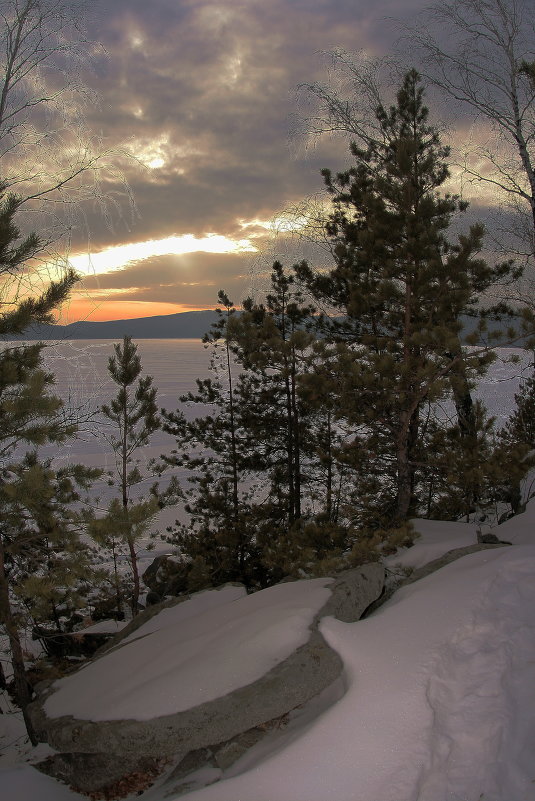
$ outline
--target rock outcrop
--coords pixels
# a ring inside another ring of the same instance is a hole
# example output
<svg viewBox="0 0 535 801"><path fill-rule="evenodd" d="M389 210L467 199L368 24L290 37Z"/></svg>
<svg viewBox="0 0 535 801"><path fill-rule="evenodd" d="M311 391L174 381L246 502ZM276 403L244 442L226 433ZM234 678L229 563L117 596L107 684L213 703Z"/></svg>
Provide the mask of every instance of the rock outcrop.
<svg viewBox="0 0 535 801"><path fill-rule="evenodd" d="M268 729L270 724L318 695L342 674L342 661L321 636L317 624L328 614L346 622L357 621L383 590L384 568L378 563L364 565L331 578L287 582L248 596L243 588L232 585L148 609L118 635L107 650L75 674L42 689L39 698L29 709L38 735L60 753L46 763L46 771L65 780L80 791L92 792L111 787L142 764L193 763L211 754L220 768L227 767ZM153 673L157 687L151 689L145 679ZM152 689L158 702L150 701Z"/></svg>
<svg viewBox="0 0 535 801"><path fill-rule="evenodd" d="M142 575L143 581L149 591L146 599L149 604L160 602L167 596L177 596L181 593L185 592L187 588L187 566L179 561L170 554L159 554L146 569Z"/></svg>
<svg viewBox="0 0 535 801"><path fill-rule="evenodd" d="M438 570L454 561L472 553L488 549L492 549L509 545L511 544L500 540L498 543L478 543L453 549L430 561L418 568L412 570L408 576L403 579L396 582L392 583L388 589L370 605L366 611L366 615L372 614L390 599L398 589L402 587L420 580L430 575Z"/></svg>

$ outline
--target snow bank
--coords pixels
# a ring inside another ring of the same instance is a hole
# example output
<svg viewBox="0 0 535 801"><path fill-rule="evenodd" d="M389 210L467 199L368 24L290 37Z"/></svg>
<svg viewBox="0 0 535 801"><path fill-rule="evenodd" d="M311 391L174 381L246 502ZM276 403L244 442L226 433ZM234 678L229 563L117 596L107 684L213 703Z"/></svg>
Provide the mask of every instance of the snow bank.
<svg viewBox="0 0 535 801"><path fill-rule="evenodd" d="M395 554L386 558L384 562L388 568L393 569L397 566L418 568L454 549L476 544L480 525L474 522L467 523L460 521L454 522L423 519L412 519L412 525L419 536L412 547L400 550ZM526 511L495 527L483 526L482 532L495 534L500 540L516 544L535 544L535 498L527 504Z"/></svg>
<svg viewBox="0 0 535 801"><path fill-rule="evenodd" d="M527 505L525 512L512 518L493 530L500 539L515 544L535 544L535 497Z"/></svg>
<svg viewBox="0 0 535 801"><path fill-rule="evenodd" d="M414 545L409 548L401 550L397 553L385 559L385 565L391 568L396 565L418 568L440 557L451 550L477 543L477 523L450 522L422 519L412 519L412 523L419 536L415 541Z"/></svg>
<svg viewBox="0 0 535 801"><path fill-rule="evenodd" d="M242 774L181 797L185 801L392 801L535 801L535 721L532 714L535 689L535 545L476 552L401 590L372 617L349 625L330 618L322 620L321 631L345 662L347 689L345 696L321 716L313 726L279 752Z"/></svg>
<svg viewBox="0 0 535 801"><path fill-rule="evenodd" d="M116 634L124 628L128 624L127 621L123 621L109 620L105 620L99 621L84 628L72 632L73 636L91 634Z"/></svg>
<svg viewBox="0 0 535 801"><path fill-rule="evenodd" d="M245 597L243 587L232 586L196 595L190 600L164 610L131 634L114 649L70 676L55 682L56 691L45 701L45 711L50 718L71 715L79 719L96 721L129 719L147 720L179 712L220 697L257 680L309 640L309 627L315 615L331 596L327 586L333 579L323 578L302 582L284 583Z"/></svg>
<svg viewBox="0 0 535 801"><path fill-rule="evenodd" d="M87 801L87 797L74 792L64 785L45 775L29 765L20 765L14 768L0 772L0 777L2 797L6 801Z"/></svg>
<svg viewBox="0 0 535 801"><path fill-rule="evenodd" d="M271 753L264 744L245 755L219 783L174 799L163 784L146 793L154 801L292 801L535 801L535 504L531 502L526 513L493 530L502 539L517 543L512 547L482 551L463 557L422 580L401 589L370 618L348 625L330 618L321 622L322 633L344 660L346 693L315 718L305 710L300 724L270 735ZM164 673L180 657L166 646L181 614L195 629L195 621L241 602L239 588L225 588L226 595L207 593L196 596L198 605L184 603L157 616L128 637L131 647L116 650L119 660L113 668L119 681L128 685L132 706L146 713L169 706L169 676ZM391 558L417 567L451 549L475 542L475 531L464 523L415 522L422 535L414 547ZM0 772L1 796L12 801L79 801L80 797L28 767ZM212 683L233 664L247 661L246 642L224 637L206 645ZM280 605L281 615L293 615L302 622L310 616L310 600L293 598ZM90 674L88 707L110 703L99 698L104 679ZM156 695L152 697L136 673L158 672ZM274 619L270 637L279 636ZM313 593L327 591L320 581Z"/></svg>

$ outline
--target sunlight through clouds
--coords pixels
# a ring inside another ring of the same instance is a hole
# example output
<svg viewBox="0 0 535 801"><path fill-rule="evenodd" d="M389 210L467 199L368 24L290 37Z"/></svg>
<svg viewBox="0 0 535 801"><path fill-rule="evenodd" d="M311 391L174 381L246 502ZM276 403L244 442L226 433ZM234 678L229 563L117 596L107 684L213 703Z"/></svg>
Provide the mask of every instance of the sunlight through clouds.
<svg viewBox="0 0 535 801"><path fill-rule="evenodd" d="M151 169L160 169L165 165L168 157L169 135L163 134L158 137L154 137L150 140L140 140L130 143L130 149L135 158L145 166ZM143 111L139 108L140 116L143 116ZM133 111L134 115L136 115L136 111Z"/></svg>
<svg viewBox="0 0 535 801"><path fill-rule="evenodd" d="M253 229L260 229L276 234L295 232L305 228L309 222L309 218L304 214L300 214L291 218L288 216L277 216L269 220L263 220L256 218L252 220L246 221L242 219L238 221L242 230ZM257 238L264 235L262 232L250 233L250 238Z"/></svg>
<svg viewBox="0 0 535 801"><path fill-rule="evenodd" d="M73 268L83 275L103 274L122 268L131 263L145 260L156 256L177 255L198 252L227 254L234 253L257 252L257 248L248 239L234 240L223 235L211 234L198 238L191 234L177 236L172 236L159 240L151 240L112 247L97 253L87 254L78 254L70 257L69 261Z"/></svg>

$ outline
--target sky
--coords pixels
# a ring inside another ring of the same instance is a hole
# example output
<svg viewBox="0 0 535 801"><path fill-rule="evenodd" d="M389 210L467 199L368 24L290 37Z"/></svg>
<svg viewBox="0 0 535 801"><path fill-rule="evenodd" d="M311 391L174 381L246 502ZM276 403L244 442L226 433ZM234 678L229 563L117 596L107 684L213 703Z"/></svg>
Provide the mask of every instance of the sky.
<svg viewBox="0 0 535 801"><path fill-rule="evenodd" d="M98 202L84 204L84 223L71 229L70 263L85 276L62 315L64 322L140 317L216 307L218 289L224 289L237 304L260 287L274 258L292 259L310 256L306 247L279 233L288 231L285 210L322 190L321 168L344 169L349 163L348 142L327 137L316 139L304 134L298 121L310 112L309 97L300 84L329 81L330 51L337 48L377 57L389 52L400 35L400 24L417 20L427 3L423 0L372 2L368 0L101 0L92 10L88 25L89 38L102 46L91 45L92 63L82 68L82 78L99 99L85 106L86 130L113 154L122 175L104 173L99 192L117 203L109 215L103 215ZM123 180L127 182L130 199L124 192Z"/></svg>

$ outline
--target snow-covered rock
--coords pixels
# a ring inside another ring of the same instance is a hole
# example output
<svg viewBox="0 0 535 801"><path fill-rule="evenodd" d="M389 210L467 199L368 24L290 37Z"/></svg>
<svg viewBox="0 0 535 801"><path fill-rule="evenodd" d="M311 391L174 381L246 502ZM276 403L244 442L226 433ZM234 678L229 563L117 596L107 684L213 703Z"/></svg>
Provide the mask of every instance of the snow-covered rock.
<svg viewBox="0 0 535 801"><path fill-rule="evenodd" d="M230 740L282 716L322 692L340 676L343 664L339 656L326 642L319 630L320 619L329 614L344 622L357 621L368 606L382 593L385 572L380 564L369 564L346 572L337 577L285 582L249 596L240 585L227 585L219 589L196 594L189 599L138 617L131 629L126 628L114 646L74 674L54 683L31 708L37 732L62 754L47 767L82 790L95 790L114 782L134 768L139 758L178 758L199 749L225 744L225 763L241 755L242 747L229 747Z"/></svg>
<svg viewBox="0 0 535 801"><path fill-rule="evenodd" d="M287 726L274 729L230 766L198 768L194 758L189 764L191 775L171 781L160 781L142 795L146 801L353 801L451 801L457 799L495 801L535 801L535 727L533 711L535 679L535 505L532 501L525 512L497 529L500 539L512 541L514 546L482 549L453 561L430 575L402 588L374 614L352 624L323 617L321 632L344 662L344 675L316 699L289 715ZM423 537L405 553L404 564L419 567L447 551L474 544L477 533L468 524L417 521ZM1 770L5 755L0 755L0 794L10 801L54 801L71 798L66 788L30 768ZM1 723L8 722L9 715L0 715Z"/></svg>
<svg viewBox="0 0 535 801"><path fill-rule="evenodd" d="M278 739L271 752L251 752L216 783L181 796L182 801L410 801L535 801L535 721L533 710L535 679L535 546L523 545L476 551L403 588L373 615L351 625L327 618L321 622L321 632L344 660L346 694L313 722ZM171 794L168 801L178 801L178 795Z"/></svg>
<svg viewBox="0 0 535 801"><path fill-rule="evenodd" d="M532 498L527 504L525 512L511 518L493 530L501 539L516 545L527 544L533 544L535 540L534 520L535 516L535 498Z"/></svg>

